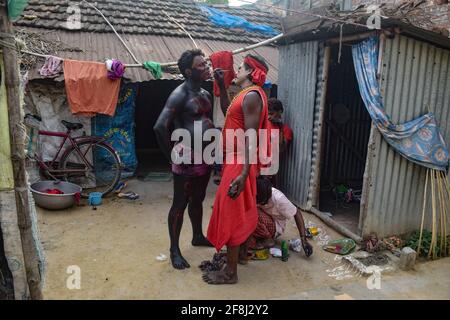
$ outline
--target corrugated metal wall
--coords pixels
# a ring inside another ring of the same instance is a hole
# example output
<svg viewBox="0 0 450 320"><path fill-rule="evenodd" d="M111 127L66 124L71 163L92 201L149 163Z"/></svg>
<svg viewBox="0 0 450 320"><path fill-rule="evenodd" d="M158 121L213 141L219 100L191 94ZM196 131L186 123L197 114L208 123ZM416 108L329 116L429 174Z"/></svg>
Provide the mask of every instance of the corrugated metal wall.
<svg viewBox="0 0 450 320"><path fill-rule="evenodd" d="M283 103L285 109L284 113L285 121L292 129L294 133L294 139L288 153L281 163L280 174L281 188L286 195L295 203L301 207L306 207L310 181L311 167L312 141L315 104L316 84L318 65L319 49L318 42L304 42L281 47L280 52L280 71L278 97Z"/></svg>
<svg viewBox="0 0 450 320"><path fill-rule="evenodd" d="M387 39L384 53L382 75L382 90L386 111L391 117L393 122L398 123L410 120L426 112L428 105L435 114L446 143L450 147L450 51L438 48L426 43L402 36L397 36L391 40ZM370 173L369 193L367 212L361 212L365 217L362 223L362 230L364 235L374 231L380 236L405 233L418 229L420 225L425 179L425 169L407 160L395 152L381 137L380 133L376 130L375 135L373 166Z"/></svg>

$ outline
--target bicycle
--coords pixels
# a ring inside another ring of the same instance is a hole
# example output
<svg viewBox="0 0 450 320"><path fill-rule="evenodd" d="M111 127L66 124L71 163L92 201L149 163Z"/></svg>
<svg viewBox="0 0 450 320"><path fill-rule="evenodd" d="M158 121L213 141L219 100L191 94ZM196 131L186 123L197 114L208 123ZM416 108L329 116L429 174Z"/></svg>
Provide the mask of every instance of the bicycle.
<svg viewBox="0 0 450 320"><path fill-rule="evenodd" d="M42 157L35 153L32 158L36 161L42 173L46 176L54 180L62 180L74 183L83 187L81 196L86 198L91 191L101 192L105 196L114 190L120 179L121 175L122 166L120 158L118 154L111 145L107 143L105 137L89 136L84 135L73 137L71 132L83 129L83 124L79 123L74 123L63 120L60 122L67 128L67 132L62 132L38 130L38 136L42 136L61 137L62 141L56 153L50 161L44 161ZM40 121L39 117L31 115L27 115L25 120L30 120L30 116L34 120ZM64 147L67 141L70 144Z"/></svg>

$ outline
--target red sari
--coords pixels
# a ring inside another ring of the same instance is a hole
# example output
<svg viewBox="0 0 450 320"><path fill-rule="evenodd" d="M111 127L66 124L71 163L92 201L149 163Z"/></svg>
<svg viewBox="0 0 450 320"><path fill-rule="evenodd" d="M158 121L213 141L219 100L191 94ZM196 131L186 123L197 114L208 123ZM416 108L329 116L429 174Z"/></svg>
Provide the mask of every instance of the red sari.
<svg viewBox="0 0 450 320"><path fill-rule="evenodd" d="M218 251L225 245L232 246L236 246L240 245L246 241L256 228L258 220L258 212L256 202L256 178L259 174L259 164L250 164L249 174L243 190L239 196L234 200L227 194L231 183L235 178L241 174L244 165L236 163L227 163L224 160L221 182L217 191L207 234L208 239ZM266 129L268 124L268 112L267 97L262 88L257 86L252 87L245 89L235 98L228 109L222 135L224 146L224 159L226 159L226 153L235 152L226 149L226 139L225 130L230 129L241 129L245 131L244 115L242 107L245 96L251 91L255 91L259 93L263 101L263 105L260 118L259 129ZM237 157L235 153L233 157Z"/></svg>

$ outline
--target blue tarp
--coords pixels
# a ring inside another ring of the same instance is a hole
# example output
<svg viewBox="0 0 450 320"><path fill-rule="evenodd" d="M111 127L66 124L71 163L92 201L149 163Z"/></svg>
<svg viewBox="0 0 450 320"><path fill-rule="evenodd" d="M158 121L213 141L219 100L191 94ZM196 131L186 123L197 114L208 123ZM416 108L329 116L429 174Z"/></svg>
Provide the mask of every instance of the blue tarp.
<svg viewBox="0 0 450 320"><path fill-rule="evenodd" d="M430 112L418 118L402 124L396 124L392 123L390 118L385 112L379 85L376 75L378 63L378 37L372 37L352 47L353 59L357 78L362 98L371 117L375 124L382 134L385 139L396 151L409 160L420 165L430 168L444 171L448 165L449 161L449 153L444 140L439 130L434 114Z"/></svg>
<svg viewBox="0 0 450 320"><path fill-rule="evenodd" d="M259 25L248 22L246 19L236 16L227 13L211 7L204 5L199 5L200 9L207 14L210 21L216 25L227 28L238 28L246 30L252 32L258 32L263 33L274 36L280 33L270 26L264 25Z"/></svg>
<svg viewBox="0 0 450 320"><path fill-rule="evenodd" d="M133 175L137 167L137 160L135 148L135 103L137 92L137 85L128 84L121 87L118 102L116 109L115 115L111 117L104 115L98 115L92 119L92 135L108 137L107 142L116 150L119 155L123 165L122 178L129 177ZM95 155L94 162L102 161L103 162L108 161L101 155Z"/></svg>

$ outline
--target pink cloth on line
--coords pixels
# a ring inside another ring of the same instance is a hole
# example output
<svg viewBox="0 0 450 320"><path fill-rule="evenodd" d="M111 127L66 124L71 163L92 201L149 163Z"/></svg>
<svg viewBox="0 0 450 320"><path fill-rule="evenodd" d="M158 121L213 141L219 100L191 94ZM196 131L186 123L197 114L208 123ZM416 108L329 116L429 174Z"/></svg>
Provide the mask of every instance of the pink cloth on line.
<svg viewBox="0 0 450 320"><path fill-rule="evenodd" d="M63 71L62 66L62 59L57 57L52 56L48 56L45 61L44 65L42 67L39 71L40 75L46 77L55 77L57 76Z"/></svg>

